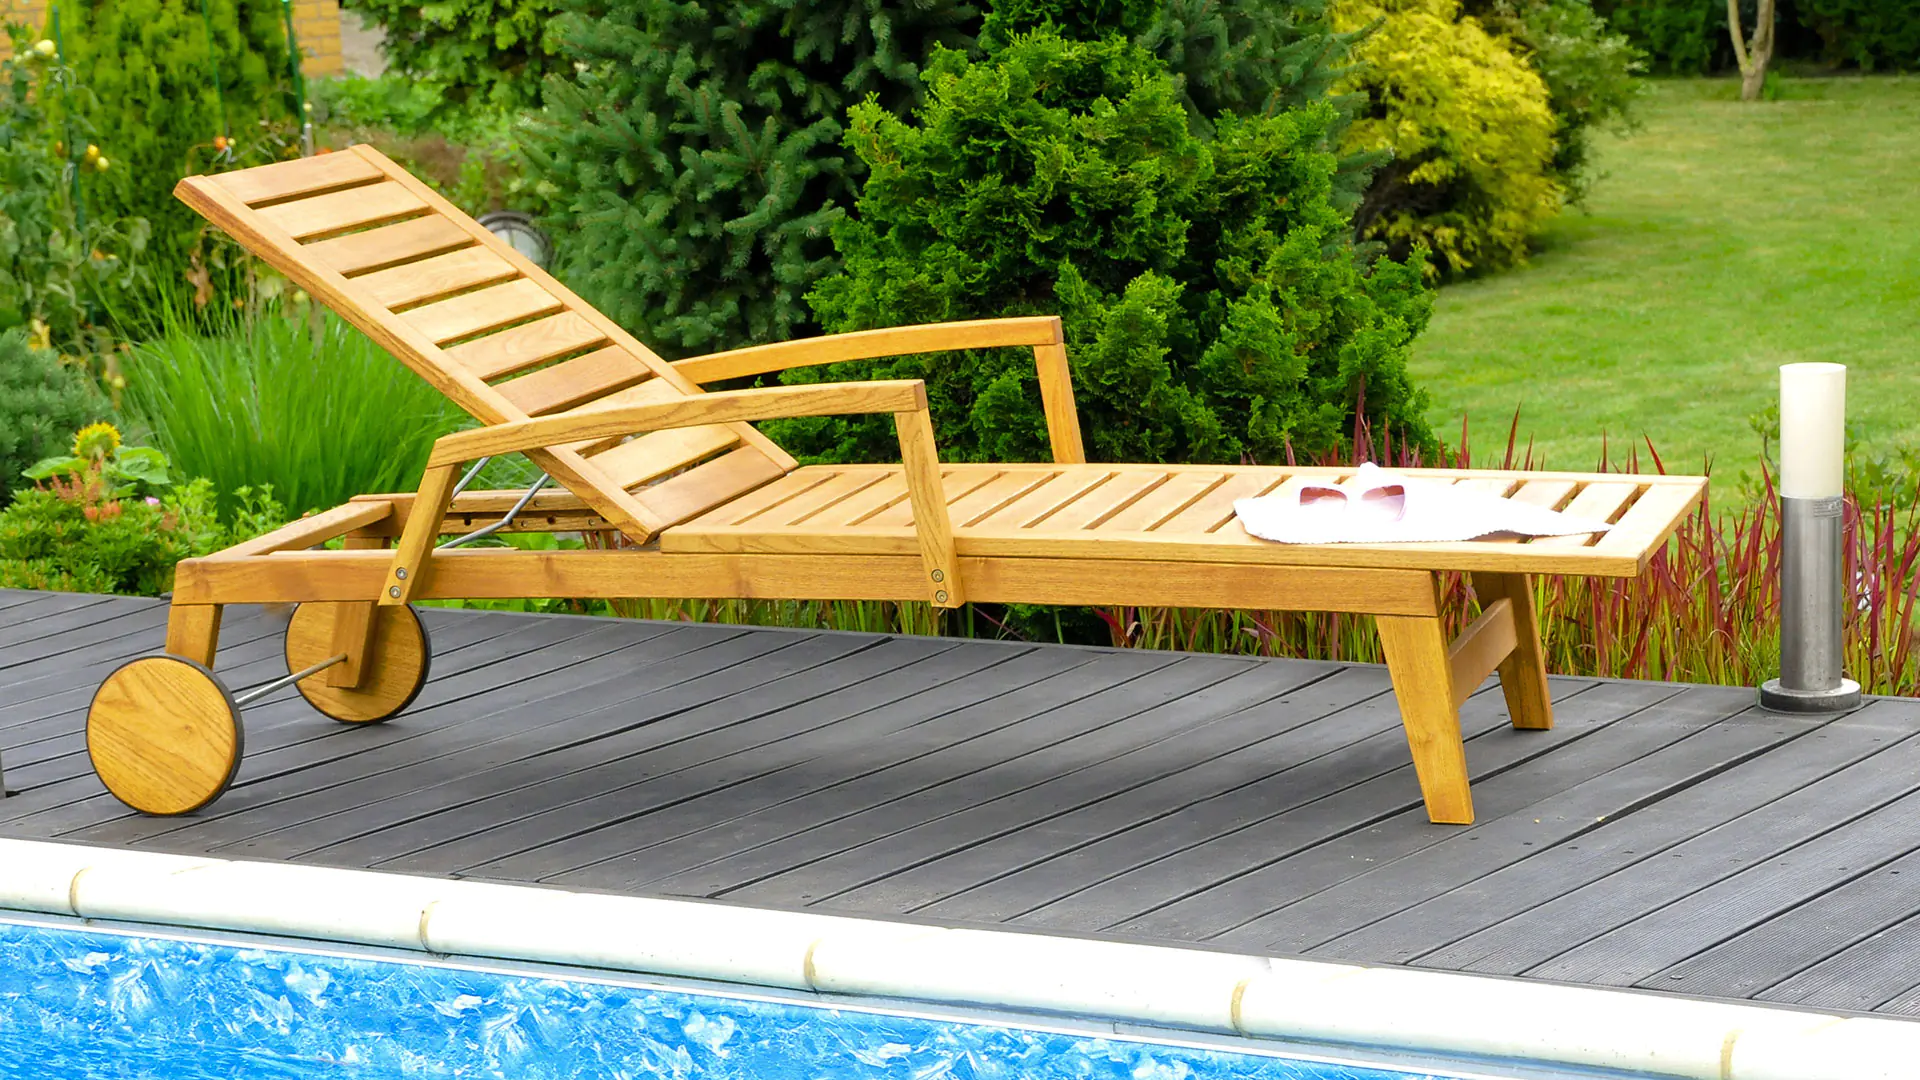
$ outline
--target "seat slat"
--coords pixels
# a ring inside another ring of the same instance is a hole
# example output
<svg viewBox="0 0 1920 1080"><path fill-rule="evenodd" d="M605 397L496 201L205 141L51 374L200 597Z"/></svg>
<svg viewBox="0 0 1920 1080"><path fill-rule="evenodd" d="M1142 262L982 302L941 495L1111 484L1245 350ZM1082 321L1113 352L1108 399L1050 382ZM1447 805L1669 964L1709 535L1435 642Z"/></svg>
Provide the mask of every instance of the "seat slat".
<svg viewBox="0 0 1920 1080"><path fill-rule="evenodd" d="M710 425L701 427L664 430L643 434L588 458L618 486L630 489L675 472L738 444L738 437L725 426Z"/></svg>
<svg viewBox="0 0 1920 1080"><path fill-rule="evenodd" d="M786 470L755 447L744 446L633 494L636 500L660 520L673 522L686 520L708 511L785 475Z"/></svg>
<svg viewBox="0 0 1920 1080"><path fill-rule="evenodd" d="M1600 537L1593 547L1609 552L1637 552L1650 549L1663 542L1695 504L1699 494L1696 490L1675 486L1654 486L1648 488L1617 522L1614 528Z"/></svg>
<svg viewBox="0 0 1920 1080"><path fill-rule="evenodd" d="M420 258L475 245L475 240L455 223L438 215L408 220L309 244L300 249L303 255L344 276L350 277L409 262Z"/></svg>
<svg viewBox="0 0 1920 1080"><path fill-rule="evenodd" d="M446 353L479 378L486 380L512 374L574 352L602 344L607 340L598 329L575 312L569 311L521 325L447 349Z"/></svg>
<svg viewBox="0 0 1920 1080"><path fill-rule="evenodd" d="M803 497L827 484L858 474L841 472L832 467L818 467L806 471L789 474L728 503L707 518L715 524L740 525L770 515L763 520L785 521L789 517L784 508L796 503ZM866 474L874 482L884 479L884 473Z"/></svg>
<svg viewBox="0 0 1920 1080"><path fill-rule="evenodd" d="M954 475L943 473L943 485L947 502L951 505L992 480L996 474L996 470L968 471ZM910 501L902 500L891 505L871 517L863 523L866 527L883 529L904 526L911 526L913 519Z"/></svg>
<svg viewBox="0 0 1920 1080"><path fill-rule="evenodd" d="M399 316L438 345L467 338L522 321L562 310L562 303L534 281L519 279L410 310Z"/></svg>
<svg viewBox="0 0 1920 1080"><path fill-rule="evenodd" d="M384 182L314 196L262 208L256 212L298 240L305 241L389 220L426 213L428 208L425 202L402 185L391 181Z"/></svg>
<svg viewBox="0 0 1920 1080"><path fill-rule="evenodd" d="M1618 482L1608 481L1592 482L1584 485L1563 510L1567 515L1607 521L1611 521L1641 489L1642 485L1631 480ZM1595 534L1573 534L1573 535L1537 538L1526 542L1523 546L1572 547L1589 546L1595 539Z"/></svg>
<svg viewBox="0 0 1920 1080"><path fill-rule="evenodd" d="M1575 482L1567 480L1535 480L1523 482L1519 490L1509 497L1514 501L1549 509L1557 508L1574 490L1577 486Z"/></svg>
<svg viewBox="0 0 1920 1080"><path fill-rule="evenodd" d="M1167 471L1129 471L1124 472L1049 515L1032 528L1037 532L1069 532L1089 529L1117 514L1168 480L1172 474Z"/></svg>
<svg viewBox="0 0 1920 1080"><path fill-rule="evenodd" d="M973 525L983 528L1029 529L1049 515L1116 477L1116 471L1103 465L1084 469L1057 469L1048 481L993 513L977 519Z"/></svg>
<svg viewBox="0 0 1920 1080"><path fill-rule="evenodd" d="M1228 479L1228 474L1221 472L1189 471L1182 470L1129 506L1124 508L1097 527L1100 532L1124 532L1148 530L1186 509Z"/></svg>
<svg viewBox="0 0 1920 1080"><path fill-rule="evenodd" d="M271 201L320 193L379 180L384 175L375 164L355 154L327 154L252 168L215 176L214 180L240 201L252 206Z"/></svg>
<svg viewBox="0 0 1920 1080"><path fill-rule="evenodd" d="M771 505L748 520L785 525L799 524L819 514L829 512L845 501L885 479L885 473L872 470L840 472L824 483L811 486L776 505Z"/></svg>
<svg viewBox="0 0 1920 1080"><path fill-rule="evenodd" d="M1233 502L1238 499L1254 497L1265 494L1278 487L1287 474L1283 472L1237 473L1177 514L1150 529L1154 533L1172 536L1185 533L1206 534L1233 517Z"/></svg>
<svg viewBox="0 0 1920 1080"><path fill-rule="evenodd" d="M577 407L612 393L641 383L652 377L652 371L618 346L608 346L597 350L512 379L494 386L507 400L533 417ZM585 332L591 334L593 328L582 323Z"/></svg>
<svg viewBox="0 0 1920 1080"><path fill-rule="evenodd" d="M970 526L988 518L1019 500L1027 497L1060 474L1059 469L1043 468L1015 468L1005 470L992 480L954 502L950 509L950 519L956 527Z"/></svg>
<svg viewBox="0 0 1920 1080"><path fill-rule="evenodd" d="M517 269L485 247L474 246L367 274L357 282L377 302L392 309L435 299L478 286L507 281L519 275Z"/></svg>
<svg viewBox="0 0 1920 1080"><path fill-rule="evenodd" d="M886 471L885 479L881 483L865 488L855 495L831 507L828 512L817 515L806 522L807 528L850 529L861 528L871 517L909 497L903 474L897 466Z"/></svg>

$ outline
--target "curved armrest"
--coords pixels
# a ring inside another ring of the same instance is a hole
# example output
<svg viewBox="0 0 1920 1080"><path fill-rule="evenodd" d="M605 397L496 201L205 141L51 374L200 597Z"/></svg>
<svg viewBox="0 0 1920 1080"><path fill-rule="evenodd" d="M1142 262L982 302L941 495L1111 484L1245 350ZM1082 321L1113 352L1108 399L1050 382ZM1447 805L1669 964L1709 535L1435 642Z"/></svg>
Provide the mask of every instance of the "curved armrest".
<svg viewBox="0 0 1920 1080"><path fill-rule="evenodd" d="M451 466L472 459L592 439L611 438L648 431L793 417L926 411L925 384L919 380L893 380L763 388L708 393L660 403L587 407L552 416L453 433L436 440L427 467Z"/></svg>
<svg viewBox="0 0 1920 1080"><path fill-rule="evenodd" d="M1057 463L1084 463L1085 457L1064 344L1061 320L1056 316L1038 316L906 326L817 337L726 351L674 362L673 368L699 383L751 376L793 368L931 352L1000 347L1031 347L1034 351L1053 457Z"/></svg>

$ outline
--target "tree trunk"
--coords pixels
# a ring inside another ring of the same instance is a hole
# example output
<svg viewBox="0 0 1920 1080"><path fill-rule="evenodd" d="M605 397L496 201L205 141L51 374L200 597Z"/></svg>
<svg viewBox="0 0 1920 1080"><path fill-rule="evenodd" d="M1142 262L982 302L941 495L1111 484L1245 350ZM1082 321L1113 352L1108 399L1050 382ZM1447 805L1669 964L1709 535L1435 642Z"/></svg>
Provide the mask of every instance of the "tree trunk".
<svg viewBox="0 0 1920 1080"><path fill-rule="evenodd" d="M1763 91L1765 78L1773 49L1776 0L1757 0L1756 24L1751 42L1746 40L1742 30L1739 11L1739 0L1727 0L1729 31L1741 75L1741 99L1749 102L1759 100Z"/></svg>

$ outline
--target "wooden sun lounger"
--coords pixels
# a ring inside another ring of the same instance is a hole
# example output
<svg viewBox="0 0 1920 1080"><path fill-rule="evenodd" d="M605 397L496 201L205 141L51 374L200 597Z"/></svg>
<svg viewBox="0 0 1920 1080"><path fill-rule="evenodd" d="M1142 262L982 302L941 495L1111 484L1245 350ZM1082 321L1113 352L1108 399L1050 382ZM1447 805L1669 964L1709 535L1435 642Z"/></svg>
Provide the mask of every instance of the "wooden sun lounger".
<svg viewBox="0 0 1920 1080"><path fill-rule="evenodd" d="M296 603L285 646L291 681L321 712L343 722L377 722L404 710L427 676L430 648L409 600L540 596L924 600L948 609L970 601L1328 611L1375 615L1425 803L1434 822L1469 823L1473 817L1458 707L1495 670L1516 728L1548 729L1552 714L1530 580L1533 574L1637 575L1700 496L1704 478L1428 470L1413 473L1615 523L1604 536L1437 544L1292 546L1251 539L1233 518L1232 501L1346 473L1311 468L1086 464L1058 319L1025 318L898 328L742 349L669 364L375 150L357 149L180 183L180 197L364 332L482 423L438 440L417 493L365 496L178 569L164 655L133 660L105 680L88 715L89 754L109 789L133 808L180 814L208 804L230 784L241 756L240 704L212 672L222 604ZM922 383L858 382L704 393L700 384L815 364L943 350L1010 346L1033 349L1050 432L1053 463L943 465L938 459ZM456 476L472 460L523 452L563 488L533 495L507 529L617 533L625 542L591 550L436 549L436 540L498 522L523 496L513 492L457 492ZM903 464L799 467L750 423L778 417L892 413ZM1439 572L1467 571L1484 609L1455 641L1441 630Z"/></svg>

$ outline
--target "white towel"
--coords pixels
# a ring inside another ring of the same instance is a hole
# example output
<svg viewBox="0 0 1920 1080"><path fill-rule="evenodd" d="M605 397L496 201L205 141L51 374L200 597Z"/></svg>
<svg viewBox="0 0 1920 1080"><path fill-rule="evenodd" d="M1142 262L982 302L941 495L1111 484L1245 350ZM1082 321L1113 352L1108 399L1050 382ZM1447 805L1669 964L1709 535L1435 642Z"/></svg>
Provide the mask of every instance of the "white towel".
<svg viewBox="0 0 1920 1080"><path fill-rule="evenodd" d="M1273 541L1301 544L1463 541L1499 534L1535 537L1597 533L1610 529L1607 523L1520 503L1485 492L1412 479L1368 463L1338 488L1347 494L1344 501L1333 498L1303 506L1298 490L1290 488L1283 494L1237 500L1233 507L1243 526L1253 536ZM1379 492L1397 485L1404 489L1403 510L1394 517L1391 493Z"/></svg>

